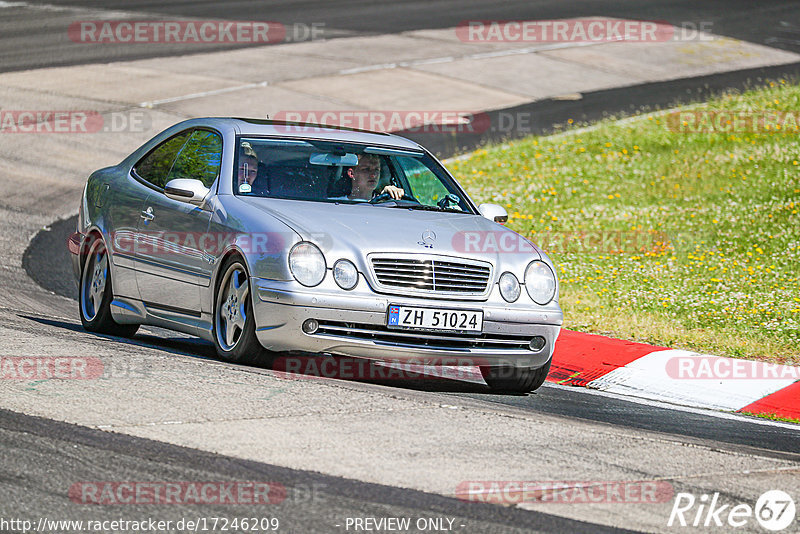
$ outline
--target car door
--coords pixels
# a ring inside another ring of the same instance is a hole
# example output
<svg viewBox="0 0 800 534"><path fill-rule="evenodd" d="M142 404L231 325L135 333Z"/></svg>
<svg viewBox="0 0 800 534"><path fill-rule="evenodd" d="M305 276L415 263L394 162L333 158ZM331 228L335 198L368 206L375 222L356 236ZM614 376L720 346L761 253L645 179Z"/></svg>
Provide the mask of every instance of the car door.
<svg viewBox="0 0 800 534"><path fill-rule="evenodd" d="M120 296L140 299L135 272L138 266L138 259L140 244L138 233L143 214L145 201L156 188L162 188L167 175L180 150L193 131L190 129L177 134L159 144L133 165L129 176L115 185L111 192L113 196L108 208L108 225L112 230L110 238L115 270L115 293Z"/></svg>
<svg viewBox="0 0 800 534"><path fill-rule="evenodd" d="M136 263L136 251L137 235L141 212L144 203L152 189L138 180L129 176L120 181L111 189L109 200L105 202L107 206L106 217L107 226L110 230L109 244L114 271L114 292L117 296L125 298L140 299L135 275Z"/></svg>
<svg viewBox="0 0 800 534"><path fill-rule="evenodd" d="M141 241L137 262L136 278L141 298L151 311L157 310L200 318L200 289L210 284L213 257L203 251L212 212L195 205L167 198L162 189L152 191L143 204L142 215L138 233ZM211 188L219 175L222 152L222 136L216 132L202 129L195 129L181 148L165 179L164 184L175 178L188 178L200 180L207 187Z"/></svg>

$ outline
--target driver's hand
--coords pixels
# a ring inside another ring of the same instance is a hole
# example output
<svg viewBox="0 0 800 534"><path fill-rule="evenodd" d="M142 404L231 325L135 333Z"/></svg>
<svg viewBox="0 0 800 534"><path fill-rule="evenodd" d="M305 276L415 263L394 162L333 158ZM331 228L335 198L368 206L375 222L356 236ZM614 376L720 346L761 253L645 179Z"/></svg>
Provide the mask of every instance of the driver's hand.
<svg viewBox="0 0 800 534"><path fill-rule="evenodd" d="M386 185L380 194L388 194L392 199L397 200L401 199L404 195L404 189L391 185Z"/></svg>

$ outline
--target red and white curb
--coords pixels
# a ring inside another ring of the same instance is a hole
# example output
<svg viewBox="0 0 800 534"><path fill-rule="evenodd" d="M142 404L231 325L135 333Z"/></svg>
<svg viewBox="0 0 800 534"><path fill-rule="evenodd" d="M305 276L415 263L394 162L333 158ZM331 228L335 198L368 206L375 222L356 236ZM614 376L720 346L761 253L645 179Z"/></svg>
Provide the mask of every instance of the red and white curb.
<svg viewBox="0 0 800 534"><path fill-rule="evenodd" d="M727 411L773 414L783 417L800 419L800 367L789 366L714 356L615 339L603 336L576 332L562 329L556 344L551 370L547 380L558 384L580 386L603 391L686 406Z"/></svg>

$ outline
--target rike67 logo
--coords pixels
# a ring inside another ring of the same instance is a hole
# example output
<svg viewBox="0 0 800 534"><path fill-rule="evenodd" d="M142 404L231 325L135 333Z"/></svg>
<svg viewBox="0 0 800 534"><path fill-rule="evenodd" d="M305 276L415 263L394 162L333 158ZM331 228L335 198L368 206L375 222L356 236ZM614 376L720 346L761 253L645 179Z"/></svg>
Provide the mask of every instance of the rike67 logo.
<svg viewBox="0 0 800 534"><path fill-rule="evenodd" d="M720 500L720 495L717 491L711 496L704 494L697 498L689 493L677 493L667 524L668 527L716 527L739 528L751 525L754 518L763 529L775 532L784 530L794 522L796 511L795 502L789 494L780 490L771 490L762 494L757 500L754 507L747 503L723 504Z"/></svg>

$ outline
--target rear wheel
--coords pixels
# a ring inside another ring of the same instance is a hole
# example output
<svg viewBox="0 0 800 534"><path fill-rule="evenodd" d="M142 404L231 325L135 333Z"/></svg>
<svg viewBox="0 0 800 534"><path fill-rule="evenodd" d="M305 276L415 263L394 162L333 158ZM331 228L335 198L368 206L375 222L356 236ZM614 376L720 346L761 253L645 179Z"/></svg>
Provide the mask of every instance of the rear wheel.
<svg viewBox="0 0 800 534"><path fill-rule="evenodd" d="M238 256L230 256L224 263L220 271L222 273L216 284L214 312L214 342L218 355L225 360L241 363L259 363L265 360L266 351L257 340L255 333L255 319L253 315L252 297L250 291L249 277L243 260Z"/></svg>
<svg viewBox="0 0 800 534"><path fill-rule="evenodd" d="M83 262L79 290L79 306L82 325L88 331L126 337L133 337L140 325L132 324L118 324L111 315L110 304L113 298L112 280L108 254L103 240L96 236L89 244L87 253Z"/></svg>
<svg viewBox="0 0 800 534"><path fill-rule="evenodd" d="M481 373L484 379L491 388L500 392L519 393L526 393L534 391L542 386L550 370L552 357L545 365L539 368L520 368L508 366L490 367L480 366Z"/></svg>

